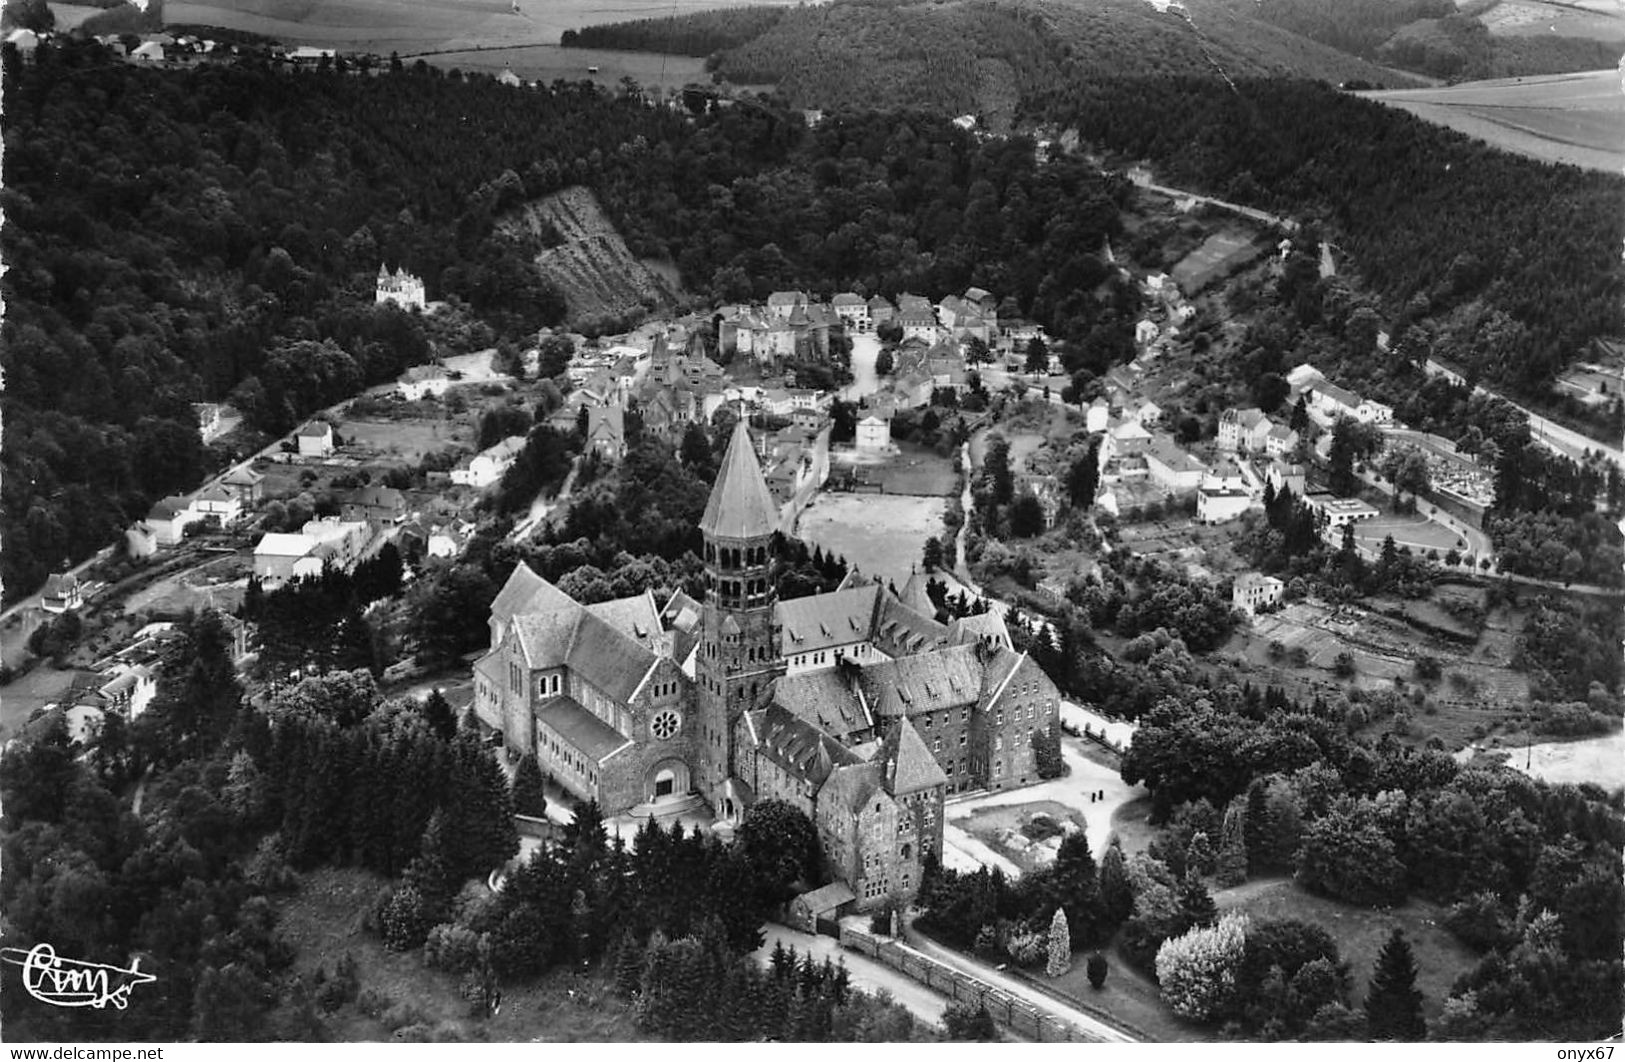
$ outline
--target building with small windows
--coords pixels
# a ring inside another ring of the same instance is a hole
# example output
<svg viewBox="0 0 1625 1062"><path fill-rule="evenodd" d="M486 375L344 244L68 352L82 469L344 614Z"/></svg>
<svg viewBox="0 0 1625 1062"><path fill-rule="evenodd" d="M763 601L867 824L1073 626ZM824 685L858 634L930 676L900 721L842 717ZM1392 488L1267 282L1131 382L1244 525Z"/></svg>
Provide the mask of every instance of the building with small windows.
<svg viewBox="0 0 1625 1062"><path fill-rule="evenodd" d="M608 814L644 815L676 801L703 799L722 821L738 822L757 800L780 799L801 808L817 826L830 872L860 910L917 889L926 855L940 856L945 794L970 789L1007 789L1038 781L1032 737L1058 720L1059 691L1031 658L1015 649L998 617L972 616L944 625L921 609L920 597L854 581L831 593L779 601L773 543L780 519L745 422L737 423L701 522L707 591L702 602L678 592L662 607L650 594L584 606L521 563L493 602L488 620L492 647L474 666L475 714L516 755L533 751L545 770L576 797L596 799Z"/></svg>
<svg viewBox="0 0 1625 1062"><path fill-rule="evenodd" d="M1255 572L1248 572L1235 577L1232 589L1232 603L1234 608L1250 615L1280 603L1283 598L1285 585L1282 580Z"/></svg>

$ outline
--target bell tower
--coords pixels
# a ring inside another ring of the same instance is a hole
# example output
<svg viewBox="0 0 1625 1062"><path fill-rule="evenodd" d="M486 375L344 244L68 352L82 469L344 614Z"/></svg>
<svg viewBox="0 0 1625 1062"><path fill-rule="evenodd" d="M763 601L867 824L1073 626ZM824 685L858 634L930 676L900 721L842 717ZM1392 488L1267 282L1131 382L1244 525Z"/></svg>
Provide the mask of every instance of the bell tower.
<svg viewBox="0 0 1625 1062"><path fill-rule="evenodd" d="M719 815L737 814L740 809L725 806L725 785L734 772L734 725L741 714L760 706L769 697L774 680L784 673L776 614L776 584L773 540L780 519L756 456L744 419L735 428L701 521L707 589L696 669L699 713L700 774L695 784Z"/></svg>

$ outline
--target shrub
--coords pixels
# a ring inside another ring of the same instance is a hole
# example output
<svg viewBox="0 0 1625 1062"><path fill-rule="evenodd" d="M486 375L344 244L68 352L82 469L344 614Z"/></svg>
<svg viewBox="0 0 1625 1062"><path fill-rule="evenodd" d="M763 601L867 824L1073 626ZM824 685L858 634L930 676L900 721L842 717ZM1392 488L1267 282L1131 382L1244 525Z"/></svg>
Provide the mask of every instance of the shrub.
<svg viewBox="0 0 1625 1062"><path fill-rule="evenodd" d="M1355 660L1352 654L1347 651L1343 651L1338 653L1334 661L1333 672L1339 679L1348 679L1353 677L1356 672Z"/></svg>
<svg viewBox="0 0 1625 1062"><path fill-rule="evenodd" d="M1104 956L1097 952L1090 955L1086 964L1086 973L1091 987L1097 990L1101 989L1106 981L1110 966Z"/></svg>
<svg viewBox="0 0 1625 1062"><path fill-rule="evenodd" d="M1212 927L1193 929L1182 936L1165 941L1157 953L1156 964L1157 977L1164 1001L1180 1016L1197 1021L1208 1021L1229 1007L1236 985L1236 972L1243 958L1247 920L1244 914L1230 913Z"/></svg>
<svg viewBox="0 0 1625 1062"><path fill-rule="evenodd" d="M390 1009L392 1001L389 996L373 988L365 988L360 991L356 999L356 1006L358 1011L368 1017L376 1019Z"/></svg>
<svg viewBox="0 0 1625 1062"><path fill-rule="evenodd" d="M417 889L410 885L403 885L390 895L379 912L378 920L379 930L388 948L398 951L412 950L422 944L429 929L423 899Z"/></svg>
<svg viewBox="0 0 1625 1062"><path fill-rule="evenodd" d="M1049 815L1037 814L1021 826L1020 832L1031 840L1040 841L1059 835L1064 831Z"/></svg>
<svg viewBox="0 0 1625 1062"><path fill-rule="evenodd" d="M1011 960L1022 966L1032 966L1044 960L1046 956L1047 940L1045 934L1020 930L1011 933L1006 942L1005 949Z"/></svg>
<svg viewBox="0 0 1625 1062"><path fill-rule="evenodd" d="M463 973L472 967L477 957L479 937L474 931L459 925L443 923L430 930L424 945L424 958L429 966L453 973Z"/></svg>
<svg viewBox="0 0 1625 1062"><path fill-rule="evenodd" d="M415 1026L423 1026L427 1018L418 1007L408 1002L402 1002L389 1007L385 1010L380 1019L385 1028L394 1033L398 1033L405 1028Z"/></svg>

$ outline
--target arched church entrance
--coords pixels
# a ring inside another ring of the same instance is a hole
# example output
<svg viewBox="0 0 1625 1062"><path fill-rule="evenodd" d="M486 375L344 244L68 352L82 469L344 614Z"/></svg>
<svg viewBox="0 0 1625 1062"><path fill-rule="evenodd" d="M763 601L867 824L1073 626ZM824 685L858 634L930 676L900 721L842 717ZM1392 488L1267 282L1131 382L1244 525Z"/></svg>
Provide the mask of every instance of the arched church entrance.
<svg viewBox="0 0 1625 1062"><path fill-rule="evenodd" d="M681 760L673 759L659 761L650 767L645 780L645 798L651 802L685 796L690 790L691 786L689 768Z"/></svg>

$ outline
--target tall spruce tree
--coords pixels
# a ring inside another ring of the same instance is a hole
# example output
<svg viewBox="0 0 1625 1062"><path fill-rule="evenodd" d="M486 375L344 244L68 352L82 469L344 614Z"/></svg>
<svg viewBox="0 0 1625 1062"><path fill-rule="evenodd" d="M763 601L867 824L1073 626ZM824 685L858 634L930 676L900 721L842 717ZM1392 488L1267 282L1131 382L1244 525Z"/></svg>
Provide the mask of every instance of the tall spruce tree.
<svg viewBox="0 0 1625 1062"><path fill-rule="evenodd" d="M1046 974L1053 978L1062 976L1071 969L1071 939L1065 907L1057 907L1052 919L1049 933Z"/></svg>
<svg viewBox="0 0 1625 1062"><path fill-rule="evenodd" d="M520 760L514 774L511 790L515 813L536 818L545 816L547 804L545 793L545 782L535 754L527 752Z"/></svg>
<svg viewBox="0 0 1625 1062"><path fill-rule="evenodd" d="M1369 1039L1414 1042L1423 1040L1427 1034L1422 1009L1423 996L1415 985L1417 970L1412 950L1401 928L1395 927L1377 959L1365 1004Z"/></svg>
<svg viewBox="0 0 1625 1062"><path fill-rule="evenodd" d="M1115 836L1109 842L1100 864L1100 895L1102 912L1108 928L1119 926L1128 919L1133 910L1134 900L1133 887L1127 873L1126 862L1119 842Z"/></svg>

